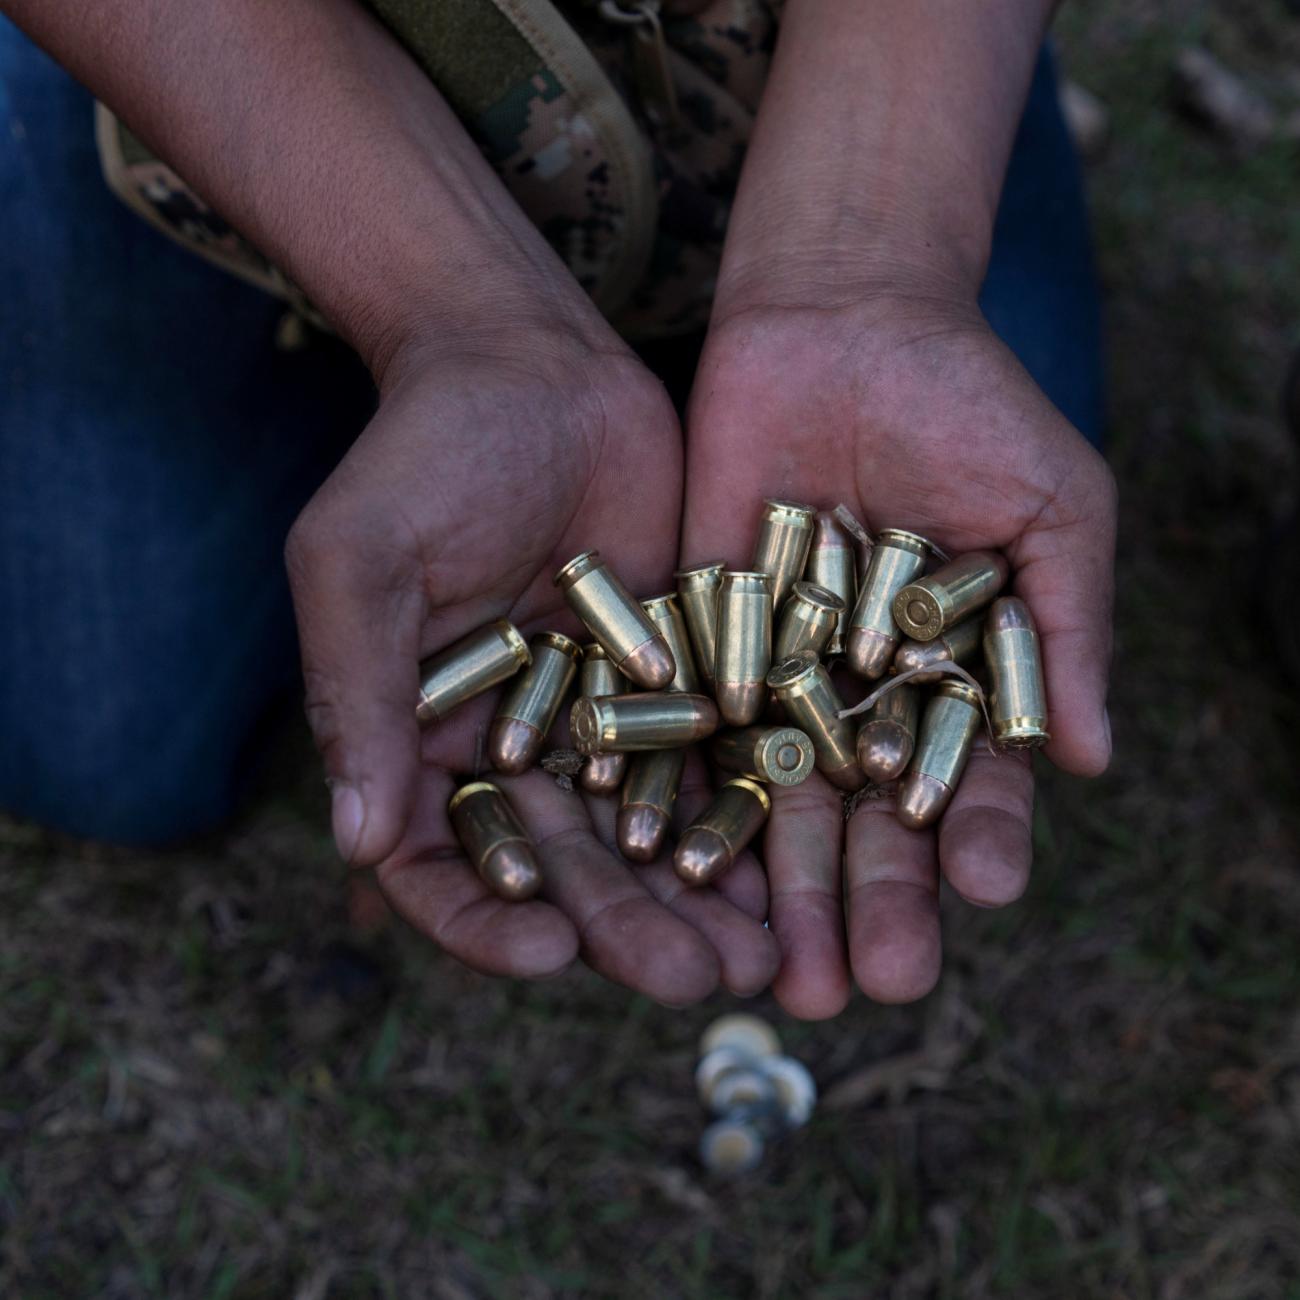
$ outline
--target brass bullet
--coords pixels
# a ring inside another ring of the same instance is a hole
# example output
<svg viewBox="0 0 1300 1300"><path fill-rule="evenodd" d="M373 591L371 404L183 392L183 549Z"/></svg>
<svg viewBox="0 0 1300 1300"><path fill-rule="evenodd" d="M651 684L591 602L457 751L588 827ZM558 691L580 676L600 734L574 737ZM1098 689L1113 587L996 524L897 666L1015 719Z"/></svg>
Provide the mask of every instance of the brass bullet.
<svg viewBox="0 0 1300 1300"><path fill-rule="evenodd" d="M781 1053L781 1043L779 1035L769 1022L752 1013L727 1013L710 1023L701 1036L697 1052L702 1056L721 1049L731 1049L753 1058L775 1056Z"/></svg>
<svg viewBox="0 0 1300 1300"><path fill-rule="evenodd" d="M675 676L664 689L699 694L701 686L693 656L687 627L675 592L642 601L642 607L665 640L673 656L676 666Z"/></svg>
<svg viewBox="0 0 1300 1300"><path fill-rule="evenodd" d="M778 785L795 786L807 779L814 767L814 753L811 740L807 734L793 727L760 725L719 732L712 741L711 750L715 762L726 770Z"/></svg>
<svg viewBox="0 0 1300 1300"><path fill-rule="evenodd" d="M682 611L694 652L694 661L705 688L712 690L717 637L718 597L724 565L720 560L677 571L678 593Z"/></svg>
<svg viewBox="0 0 1300 1300"><path fill-rule="evenodd" d="M490 782L476 781L459 788L449 801L448 812L457 837L472 865L491 890L506 901L523 901L535 895L541 887L542 875L531 841L502 791Z"/></svg>
<svg viewBox="0 0 1300 1300"><path fill-rule="evenodd" d="M947 808L968 759L981 717L978 692L964 682L948 679L937 687L924 711L915 756L899 787L897 798L897 816L902 823L912 829L921 829L935 823Z"/></svg>
<svg viewBox="0 0 1300 1300"><path fill-rule="evenodd" d="M1023 600L1015 597L1003 597L994 601L984 621L984 655L991 679L990 712L994 738L999 744L1019 748L1035 748L1049 741L1046 696L1038 634L1031 613Z"/></svg>
<svg viewBox="0 0 1300 1300"><path fill-rule="evenodd" d="M711 735L719 725L718 709L708 697L696 694L662 692L658 693L637 693L592 699L580 698L573 705L570 721L573 744L584 755L611 752L629 752L686 746Z"/></svg>
<svg viewBox="0 0 1300 1300"><path fill-rule="evenodd" d="M907 640L900 644L893 658L892 670L897 673L947 662L963 665L970 663L979 653L984 620L977 614L960 622L930 641ZM934 671L917 675L909 680L919 685L935 683L944 679L945 673Z"/></svg>
<svg viewBox="0 0 1300 1300"><path fill-rule="evenodd" d="M1007 561L998 553L990 551L975 551L959 556L931 575L903 587L893 598L893 616L908 637L923 642L930 641L991 601L1006 582L1009 572Z"/></svg>
<svg viewBox="0 0 1300 1300"><path fill-rule="evenodd" d="M754 722L762 712L768 697L765 678L771 663L772 611L771 580L766 573L725 571L723 575L719 596L717 643L714 676L714 688L720 715L730 726L745 726Z"/></svg>
<svg viewBox="0 0 1300 1300"><path fill-rule="evenodd" d="M920 712L920 691L909 683L895 687L875 703L867 713L857 735L857 755L860 766L872 782L883 783L899 777L905 770L913 755Z"/></svg>
<svg viewBox="0 0 1300 1300"><path fill-rule="evenodd" d="M455 708L500 683L531 662L531 654L523 637L511 623L505 620L498 620L470 633L456 642L424 660L420 665L420 687L415 716L420 723L427 724L443 719Z"/></svg>
<svg viewBox="0 0 1300 1300"><path fill-rule="evenodd" d="M680 839L674 855L674 867L679 878L689 886L698 886L709 883L731 867L736 857L762 828L770 811L771 799L761 784L743 777L728 782L721 788L708 808L690 824Z"/></svg>
<svg viewBox="0 0 1300 1300"><path fill-rule="evenodd" d="M816 514L812 540L804 575L805 579L839 596L844 605L830 640L823 652L829 656L839 656L845 653L851 613L856 602L857 588L855 552L851 540L832 512L823 511Z"/></svg>
<svg viewBox="0 0 1300 1300"><path fill-rule="evenodd" d="M773 615L779 615L785 600L794 584L803 574L811 544L815 511L812 507L786 501L769 499L764 501L751 569L770 575Z"/></svg>
<svg viewBox="0 0 1300 1300"><path fill-rule="evenodd" d="M616 822L616 841L622 855L635 862L651 862L658 856L665 840L684 770L686 755L684 748L648 751L634 755L629 763Z"/></svg>
<svg viewBox="0 0 1300 1300"><path fill-rule="evenodd" d="M763 1137L756 1126L744 1119L723 1118L711 1124L700 1137L700 1161L710 1173L723 1177L730 1177L753 1171L761 1162L764 1150Z"/></svg>
<svg viewBox="0 0 1300 1300"><path fill-rule="evenodd" d="M673 679L677 669L670 649L645 612L595 550L580 554L560 569L554 580L573 609L618 667L637 685L647 690L663 690Z"/></svg>
<svg viewBox="0 0 1300 1300"><path fill-rule="evenodd" d="M869 679L880 678L888 668L901 634L891 611L894 595L923 570L930 544L918 535L901 530L885 529L877 536L849 623L847 658L849 665L856 673Z"/></svg>
<svg viewBox="0 0 1300 1300"><path fill-rule="evenodd" d="M533 637L530 647L533 661L507 692L489 729L487 741L487 755L497 771L507 774L521 774L534 764L576 672L583 652L576 642L559 633L545 632Z"/></svg>
<svg viewBox="0 0 1300 1300"><path fill-rule="evenodd" d="M580 696L590 698L627 693L630 688L628 681L608 657L600 644L590 643L584 649L584 658L580 675ZM583 766L578 778L582 788L593 794L611 794L617 791L622 783L628 758L624 753L593 754Z"/></svg>
<svg viewBox="0 0 1300 1300"><path fill-rule="evenodd" d="M844 611L844 602L833 592L810 582L800 581L795 583L782 611L772 653L774 662L779 662L802 650L811 650L820 656L824 653Z"/></svg>
<svg viewBox="0 0 1300 1300"><path fill-rule="evenodd" d="M807 733L812 741L817 769L838 788L855 792L866 784L867 778L857 761L855 727L852 719L838 717L838 713L844 706L826 668L812 651L804 651L774 666L766 680L794 724Z"/></svg>

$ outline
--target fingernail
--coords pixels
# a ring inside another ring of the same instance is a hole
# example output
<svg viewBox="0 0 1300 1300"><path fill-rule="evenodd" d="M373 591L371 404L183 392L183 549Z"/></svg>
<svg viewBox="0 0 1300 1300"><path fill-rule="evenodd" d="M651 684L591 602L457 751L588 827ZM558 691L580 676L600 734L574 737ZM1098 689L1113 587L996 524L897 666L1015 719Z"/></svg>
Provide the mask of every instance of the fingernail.
<svg viewBox="0 0 1300 1300"><path fill-rule="evenodd" d="M359 843L365 819L364 803L358 791L347 785L335 784L332 789L332 828L338 851L347 863L352 864Z"/></svg>

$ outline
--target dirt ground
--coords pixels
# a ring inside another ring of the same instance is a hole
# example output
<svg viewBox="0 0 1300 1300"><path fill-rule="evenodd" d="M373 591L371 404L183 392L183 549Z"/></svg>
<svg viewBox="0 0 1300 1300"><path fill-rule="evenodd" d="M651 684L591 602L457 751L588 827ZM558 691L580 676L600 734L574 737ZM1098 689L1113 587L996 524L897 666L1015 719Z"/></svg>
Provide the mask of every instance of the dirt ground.
<svg viewBox="0 0 1300 1300"><path fill-rule="evenodd" d="M1290 596L1274 566L1293 559L1277 525L1292 504L1296 453L1276 413L1278 388L1300 325L1300 239L1294 142L1241 150L1189 125L1169 107L1169 70L1180 45L1201 41L1283 109L1300 103L1300 19L1280 0L1108 2L1066 7L1058 29L1065 68L1111 108L1111 141L1089 171L1110 326L1112 460L1123 489L1112 773L1091 785L1043 774L1032 893L1001 914L946 909L947 964L940 990L919 1006L886 1010L859 999L834 1023L801 1025L756 1000L830 1095L808 1128L776 1145L759 1171L731 1184L710 1180L693 1155L703 1120L690 1083L698 1033L730 1000L672 1013L577 972L538 987L486 981L403 935L349 947L323 797L303 734L285 739L278 785L229 836L179 853L147 856L66 843L20 823L0 826L0 1294L27 1297L691 1296L1216 1300L1296 1300L1300 1295L1300 901L1296 683L1276 654L1267 609Z"/></svg>

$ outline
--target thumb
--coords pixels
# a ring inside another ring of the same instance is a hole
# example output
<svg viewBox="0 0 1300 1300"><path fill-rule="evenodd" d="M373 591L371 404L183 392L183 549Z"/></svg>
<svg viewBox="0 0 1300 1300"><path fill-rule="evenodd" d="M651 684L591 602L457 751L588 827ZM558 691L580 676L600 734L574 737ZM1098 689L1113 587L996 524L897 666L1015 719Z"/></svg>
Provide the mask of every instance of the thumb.
<svg viewBox="0 0 1300 1300"><path fill-rule="evenodd" d="M418 643L425 608L417 562L402 545L383 545L370 538L359 547L340 539L356 535L356 528L340 529L329 521L330 508L311 503L294 526L285 550L301 644L308 719L324 761L331 790L333 831L340 855L352 865L370 866L393 853L409 820L419 763L419 735L415 715L418 686Z"/></svg>
<svg viewBox="0 0 1300 1300"><path fill-rule="evenodd" d="M1009 550L1016 571L1015 590L1028 603L1040 633L1052 739L1044 751L1058 767L1078 775L1095 776L1106 770L1111 754L1110 726L1106 703L1112 646L1113 571L1115 546L1116 490L1112 474L1096 454L1068 479L1069 503L1053 502Z"/></svg>

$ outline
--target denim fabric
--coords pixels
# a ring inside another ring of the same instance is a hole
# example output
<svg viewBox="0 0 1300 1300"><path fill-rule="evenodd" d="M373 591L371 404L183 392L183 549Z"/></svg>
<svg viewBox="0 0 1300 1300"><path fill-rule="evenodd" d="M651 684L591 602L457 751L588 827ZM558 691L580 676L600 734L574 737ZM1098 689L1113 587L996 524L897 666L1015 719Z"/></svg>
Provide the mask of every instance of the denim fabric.
<svg viewBox="0 0 1300 1300"><path fill-rule="evenodd" d="M296 682L296 646L281 551L290 522L364 422L374 402L369 380L346 348L323 338L292 354L272 343L280 306L179 249L124 209L104 188L94 152L91 97L0 18L0 769L0 807L66 831L122 842L163 843L216 827L234 808L250 774L249 740L269 705ZM1043 63L1017 144L984 301L990 318L1065 412L1093 434L1100 426L1097 321L1078 173L1056 109L1050 67Z"/></svg>

